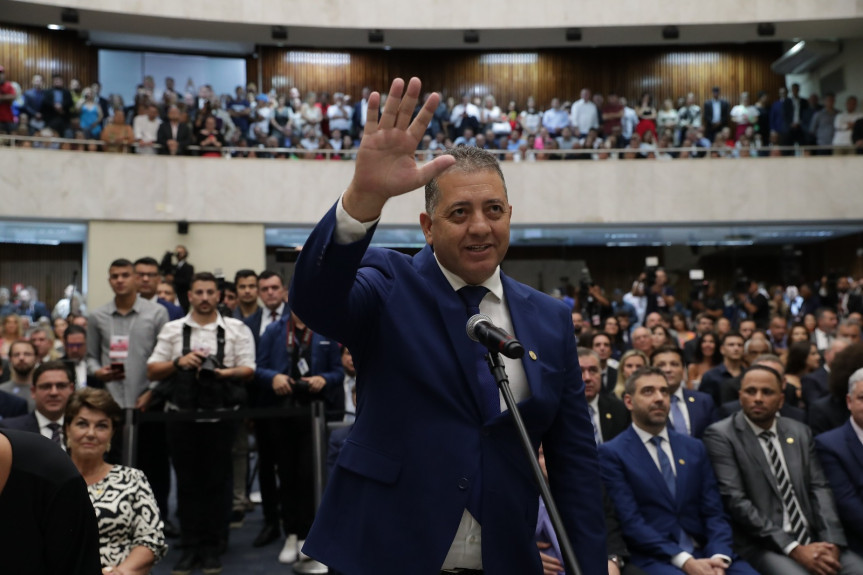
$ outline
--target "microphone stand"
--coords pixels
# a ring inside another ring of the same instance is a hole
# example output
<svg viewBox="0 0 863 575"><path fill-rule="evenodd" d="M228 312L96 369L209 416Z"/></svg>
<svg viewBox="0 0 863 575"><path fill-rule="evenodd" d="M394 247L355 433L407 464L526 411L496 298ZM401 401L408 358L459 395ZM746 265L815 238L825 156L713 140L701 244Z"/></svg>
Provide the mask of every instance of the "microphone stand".
<svg viewBox="0 0 863 575"><path fill-rule="evenodd" d="M489 368L499 387L517 428L526 455L531 464L535 480L540 487L541 495L544 501L560 545L565 565L566 571L569 575L582 575L572 546L563 524L561 516L552 496L548 483L543 475L519 410L510 388L503 361L498 353L489 352L486 357Z"/></svg>

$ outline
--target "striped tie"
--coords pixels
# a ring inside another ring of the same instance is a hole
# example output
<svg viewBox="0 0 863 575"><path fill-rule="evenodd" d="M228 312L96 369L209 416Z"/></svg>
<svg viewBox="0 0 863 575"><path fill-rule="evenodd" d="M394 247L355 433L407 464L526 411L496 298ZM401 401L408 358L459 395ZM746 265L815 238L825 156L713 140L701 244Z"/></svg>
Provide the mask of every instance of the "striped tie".
<svg viewBox="0 0 863 575"><path fill-rule="evenodd" d="M808 545L811 541L804 523L801 510L788 476L783 466L776 448L772 440L775 435L772 431L764 431L758 435L765 443L768 450L771 466L776 479L785 508L788 513L791 525L791 530L797 541L803 545Z"/></svg>
<svg viewBox="0 0 863 575"><path fill-rule="evenodd" d="M588 405L589 413L594 433L595 442L598 447L602 443L602 438L596 423L596 411L592 405Z"/></svg>
<svg viewBox="0 0 863 575"><path fill-rule="evenodd" d="M55 422L51 422L46 425L52 433L51 440L58 444L62 444L62 439L61 428L60 424Z"/></svg>

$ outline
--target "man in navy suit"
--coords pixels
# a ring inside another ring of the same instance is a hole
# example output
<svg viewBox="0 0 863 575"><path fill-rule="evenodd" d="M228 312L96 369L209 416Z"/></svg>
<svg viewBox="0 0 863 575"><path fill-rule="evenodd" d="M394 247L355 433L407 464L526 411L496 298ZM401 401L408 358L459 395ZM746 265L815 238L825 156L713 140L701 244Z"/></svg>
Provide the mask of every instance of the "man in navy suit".
<svg viewBox="0 0 863 575"><path fill-rule="evenodd" d="M551 486L583 574L606 572L605 531L596 449L577 361L570 312L563 303L512 280L498 268L509 246L511 208L497 159L479 148L457 148L419 167L413 156L440 98L433 93L410 122L422 85L413 77L405 92L403 79L395 79L378 121L379 93L370 95L368 117L351 184L311 234L298 260L290 297L291 307L310 327L350 347L357 368L358 418L340 454L303 552L348 575L393 574L431 575L462 569L499 573L542 573L542 567L534 539L539 495L516 430L483 358L484 348L467 337L464 324L477 309L519 338L528 352L522 360L503 360L535 451L543 442ZM368 247L386 201L426 184L426 208L419 218L427 244L415 257Z"/></svg>
<svg viewBox="0 0 863 575"><path fill-rule="evenodd" d="M850 549L859 555L863 555L863 369L855 371L849 380L847 403L851 416L843 426L815 437L816 450L836 500L836 505Z"/></svg>
<svg viewBox="0 0 863 575"><path fill-rule="evenodd" d="M667 424L670 407L671 388L663 371L655 367L646 367L635 372L626 382L624 401L632 416L632 424L629 429L599 449L603 480L616 508L632 562L650 575L697 574L755 574L746 562L736 560L732 547L732 530L724 513L715 477L706 450L701 442L676 432Z"/></svg>
<svg viewBox="0 0 863 575"><path fill-rule="evenodd" d="M62 361L56 360L42 363L35 369L32 388L32 393L36 407L33 412L15 417L0 420L0 427L38 433L54 441L65 450L65 443L63 439L64 412L69 399L74 391L74 385L71 380L69 371Z"/></svg>
<svg viewBox="0 0 863 575"><path fill-rule="evenodd" d="M700 439L708 426L715 421L716 412L714 402L710 396L701 392L682 388L682 383L685 371L682 351L678 347L666 346L654 351L651 356L651 365L659 369L666 377L669 383L670 403L670 416L669 423L672 428L679 433Z"/></svg>
<svg viewBox="0 0 863 575"><path fill-rule="evenodd" d="M264 407L305 407L315 400L324 400L329 420L341 420L344 413L344 372L338 343L312 331L294 314L288 310L284 317L268 327L261 338L257 353L255 379L258 405ZM262 505L265 519L261 542L279 533L279 510L281 506L281 521L287 539L278 559L283 563L294 563L314 518L314 495L311 421L309 417L291 417L283 419L258 420L256 426L264 426L258 434L260 465L264 467L276 466L280 484L276 492L274 483L261 482Z"/></svg>
<svg viewBox="0 0 863 575"><path fill-rule="evenodd" d="M27 414L27 401L4 391L0 391L0 420L7 418L12 418L18 416Z"/></svg>
<svg viewBox="0 0 863 575"><path fill-rule="evenodd" d="M261 337L269 325L276 322L290 312L285 302L286 291L282 277L274 271L264 270L257 279L257 291L264 305L263 307L258 307L255 312L240 319L251 329L257 347Z"/></svg>
<svg viewBox="0 0 863 575"><path fill-rule="evenodd" d="M829 385L829 380L830 368L836 355L847 347L850 343L846 338L837 337L830 344L824 353L824 364L817 369L801 378L801 387L802 399L806 406L811 406L819 399L830 394Z"/></svg>

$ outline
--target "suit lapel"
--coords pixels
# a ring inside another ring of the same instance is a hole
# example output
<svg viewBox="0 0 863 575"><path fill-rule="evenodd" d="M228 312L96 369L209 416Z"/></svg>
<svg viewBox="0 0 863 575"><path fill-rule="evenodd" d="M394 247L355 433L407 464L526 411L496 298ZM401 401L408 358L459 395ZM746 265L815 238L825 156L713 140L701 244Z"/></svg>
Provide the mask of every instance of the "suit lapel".
<svg viewBox="0 0 863 575"><path fill-rule="evenodd" d="M679 434L669 428L669 440L672 450L674 465L676 472L676 501L675 503L686 500L686 494L683 492L691 482L689 477L691 468L690 455L685 443L681 438Z"/></svg>
<svg viewBox="0 0 863 575"><path fill-rule="evenodd" d="M843 427L845 439L849 450L856 459L860 467L863 468L863 445L857 436L854 429L853 429L849 419Z"/></svg>
<svg viewBox="0 0 863 575"><path fill-rule="evenodd" d="M757 468L761 470L774 493L781 501L782 497L779 491L777 481L772 471L771 465L764 453L760 441L754 434L747 424L742 412L738 412L733 415L734 425L740 441L743 445L744 451Z"/></svg>
<svg viewBox="0 0 863 575"><path fill-rule="evenodd" d="M804 447L803 443L804 438L792 433L785 424L781 416L777 421L777 437L780 443L788 472L794 491L800 504L806 514L806 518L811 524L813 519L804 474L804 464L802 454Z"/></svg>
<svg viewBox="0 0 863 575"><path fill-rule="evenodd" d="M642 478L646 477L654 483L653 490L657 493L662 493L672 508L675 508L675 502L656 463L651 456L646 446L631 425L626 431L627 450L632 458L633 468L642 470L639 474Z"/></svg>
<svg viewBox="0 0 863 575"><path fill-rule="evenodd" d="M482 403L482 396L477 377L474 358L472 353L473 343L466 334L467 312L464 304L459 296L453 289L441 271L430 247L426 246L414 259L419 272L426 280L437 304L446 333L462 370L474 401L475 414L481 422L483 418L480 407Z"/></svg>
<svg viewBox="0 0 863 575"><path fill-rule="evenodd" d="M514 336L524 345L526 350L535 350L538 346L533 326L537 315L536 307L529 293L524 287L501 272L501 278L508 308L513 326ZM531 393L531 397L536 396L542 379L541 368L538 361L526 361L523 358L522 363Z"/></svg>

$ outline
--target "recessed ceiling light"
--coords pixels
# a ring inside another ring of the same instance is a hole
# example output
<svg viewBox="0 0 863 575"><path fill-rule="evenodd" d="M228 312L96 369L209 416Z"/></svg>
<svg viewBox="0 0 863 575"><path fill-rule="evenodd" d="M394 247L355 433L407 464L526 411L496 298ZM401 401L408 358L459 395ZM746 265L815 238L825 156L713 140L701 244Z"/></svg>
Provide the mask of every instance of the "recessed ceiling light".
<svg viewBox="0 0 863 575"><path fill-rule="evenodd" d="M50 24L46 27L50 30L56 31L60 31L65 30L65 27L61 25L54 24Z"/></svg>

